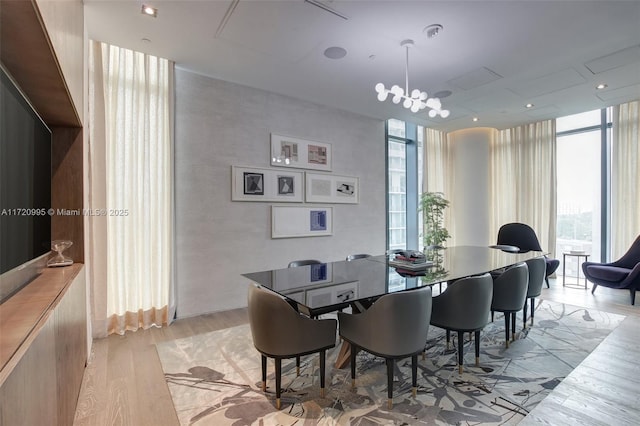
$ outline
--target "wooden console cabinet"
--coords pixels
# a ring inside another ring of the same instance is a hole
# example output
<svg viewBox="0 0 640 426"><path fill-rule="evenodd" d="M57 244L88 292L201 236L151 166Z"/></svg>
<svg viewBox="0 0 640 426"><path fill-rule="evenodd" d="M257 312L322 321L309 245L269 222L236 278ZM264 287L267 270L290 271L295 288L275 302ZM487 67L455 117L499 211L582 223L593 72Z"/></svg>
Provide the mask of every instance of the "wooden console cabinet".
<svg viewBox="0 0 640 426"><path fill-rule="evenodd" d="M84 264L75 264L68 267L47 269L37 278L0 306L0 355L3 367L0 371L0 426L58 425L63 426L72 425L87 358L86 282Z"/></svg>

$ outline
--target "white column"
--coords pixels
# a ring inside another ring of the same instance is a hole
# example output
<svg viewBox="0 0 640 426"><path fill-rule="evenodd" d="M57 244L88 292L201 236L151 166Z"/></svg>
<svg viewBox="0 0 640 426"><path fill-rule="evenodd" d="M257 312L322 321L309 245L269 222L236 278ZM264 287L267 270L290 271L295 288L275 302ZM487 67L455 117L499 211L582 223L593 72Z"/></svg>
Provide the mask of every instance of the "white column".
<svg viewBox="0 0 640 426"><path fill-rule="evenodd" d="M456 245L489 245L495 243L495 236L489 235L489 206L490 184L489 168L490 152L490 142L496 130L491 128L472 128L449 133L452 155L452 170L453 176L452 193L449 198L452 217L454 224Z"/></svg>

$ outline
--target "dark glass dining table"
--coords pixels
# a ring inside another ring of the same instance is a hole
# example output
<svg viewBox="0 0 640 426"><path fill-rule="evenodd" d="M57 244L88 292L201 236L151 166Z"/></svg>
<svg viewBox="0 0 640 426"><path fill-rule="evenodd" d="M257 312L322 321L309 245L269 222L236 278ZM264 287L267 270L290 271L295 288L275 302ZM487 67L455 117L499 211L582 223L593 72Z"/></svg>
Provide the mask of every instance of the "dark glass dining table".
<svg viewBox="0 0 640 426"><path fill-rule="evenodd" d="M292 306L300 312L313 317L350 306L356 311L361 311L382 295L452 281L466 277L499 270L530 259L543 256L543 252L512 253L484 246L454 246L443 249L426 251L425 254L432 266L422 271L413 272L396 268L388 262L393 259L393 255L381 255L349 261L339 261L241 274L251 281L286 298Z"/></svg>

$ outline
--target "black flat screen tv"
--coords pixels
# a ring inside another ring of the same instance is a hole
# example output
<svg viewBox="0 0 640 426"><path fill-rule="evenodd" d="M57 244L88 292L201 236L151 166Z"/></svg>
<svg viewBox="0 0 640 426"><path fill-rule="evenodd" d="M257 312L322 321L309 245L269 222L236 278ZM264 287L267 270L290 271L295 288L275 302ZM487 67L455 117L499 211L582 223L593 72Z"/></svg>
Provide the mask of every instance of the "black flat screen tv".
<svg viewBox="0 0 640 426"><path fill-rule="evenodd" d="M32 107L3 66L0 66L1 75L0 94L0 275L49 252L51 245L51 191L52 137L49 129Z"/></svg>

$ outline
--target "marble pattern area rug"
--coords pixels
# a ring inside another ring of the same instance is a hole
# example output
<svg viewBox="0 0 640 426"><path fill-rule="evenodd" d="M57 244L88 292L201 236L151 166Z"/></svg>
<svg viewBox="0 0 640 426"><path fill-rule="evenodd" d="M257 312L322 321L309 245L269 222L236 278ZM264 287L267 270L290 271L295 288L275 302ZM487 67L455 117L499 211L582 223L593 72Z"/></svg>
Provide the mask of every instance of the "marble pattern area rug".
<svg viewBox="0 0 640 426"><path fill-rule="evenodd" d="M273 359L268 362L267 393L261 391L260 354L254 349L249 325L244 325L157 344L157 349L176 411L181 425L371 425L385 424L406 425L515 425L562 381L623 320L624 316L542 300L536 310L534 326L522 330L522 313L518 314L516 342L505 348L503 316L499 315L481 333L480 367L475 366L474 342L465 334L465 368L462 374L458 373L456 353L456 333L452 333L452 346L447 350L443 330L431 326L426 344L426 359L419 358L417 398L412 396L410 359L397 361L395 370L393 409L387 409L385 360L361 351L357 357L357 388L351 388L350 368L338 369L333 366L341 344L327 353L326 394L322 399L319 394L319 358L317 354L303 357L300 376L296 376L295 359L283 361L282 410L275 410L274 372Z"/></svg>

